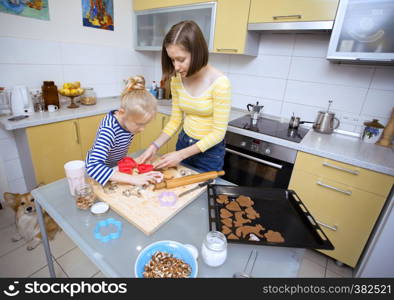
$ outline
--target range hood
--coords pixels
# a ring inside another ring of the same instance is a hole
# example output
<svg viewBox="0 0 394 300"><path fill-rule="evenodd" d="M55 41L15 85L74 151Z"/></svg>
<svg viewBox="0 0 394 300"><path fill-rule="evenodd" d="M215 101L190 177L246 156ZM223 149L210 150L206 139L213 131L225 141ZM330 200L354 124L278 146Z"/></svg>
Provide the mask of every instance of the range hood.
<svg viewBox="0 0 394 300"><path fill-rule="evenodd" d="M277 22L268 23L270 22L258 23L248 23L248 31L298 31L321 30L325 30L325 31L333 29L333 21L309 21L307 22L283 22L275 23Z"/></svg>
<svg viewBox="0 0 394 300"><path fill-rule="evenodd" d="M327 56L329 60L344 62L371 63L386 64L394 64L394 0L341 0L339 6L329 45Z"/></svg>

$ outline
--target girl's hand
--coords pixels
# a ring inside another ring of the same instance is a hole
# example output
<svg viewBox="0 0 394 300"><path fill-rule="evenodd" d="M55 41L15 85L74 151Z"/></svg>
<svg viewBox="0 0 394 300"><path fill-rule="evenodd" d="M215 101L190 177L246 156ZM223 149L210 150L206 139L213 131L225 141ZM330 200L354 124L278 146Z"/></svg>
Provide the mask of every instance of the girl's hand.
<svg viewBox="0 0 394 300"><path fill-rule="evenodd" d="M157 161L155 165L155 169L161 169L167 167L172 167L176 166L184 159L180 151L176 151L164 155Z"/></svg>
<svg viewBox="0 0 394 300"><path fill-rule="evenodd" d="M146 162L147 161L151 160L156 153L157 152L157 148L152 145L150 145L140 156L135 159L135 160L138 164L142 164Z"/></svg>
<svg viewBox="0 0 394 300"><path fill-rule="evenodd" d="M145 185L151 183L157 183L161 182L163 178L163 174L160 172L156 171L152 171L147 173L136 175L132 175L131 178L130 183L134 185Z"/></svg>

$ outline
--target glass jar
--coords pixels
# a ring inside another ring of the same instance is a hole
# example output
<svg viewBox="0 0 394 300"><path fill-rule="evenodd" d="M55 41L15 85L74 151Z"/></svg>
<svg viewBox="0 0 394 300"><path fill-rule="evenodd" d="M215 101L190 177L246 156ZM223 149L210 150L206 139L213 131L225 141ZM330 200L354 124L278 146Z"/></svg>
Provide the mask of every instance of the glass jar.
<svg viewBox="0 0 394 300"><path fill-rule="evenodd" d="M48 105L55 105L60 108L58 91L57 87L54 83L54 81L44 81L42 87L42 95L45 105L45 110L49 109L48 108Z"/></svg>
<svg viewBox="0 0 394 300"><path fill-rule="evenodd" d="M224 234L218 231L211 231L207 233L207 234L203 242L201 252L203 260L207 265L213 267L217 267L221 265L225 262L227 255L227 242L226 238Z"/></svg>
<svg viewBox="0 0 394 300"><path fill-rule="evenodd" d="M83 95L82 95L80 99L80 103L84 105L92 105L96 104L97 99L95 91L94 92L93 88L88 87L83 90L85 90Z"/></svg>
<svg viewBox="0 0 394 300"><path fill-rule="evenodd" d="M78 208L85 210L91 207L96 199L96 195L94 194L92 186L89 184L85 183L76 189L75 197L76 199L76 204Z"/></svg>

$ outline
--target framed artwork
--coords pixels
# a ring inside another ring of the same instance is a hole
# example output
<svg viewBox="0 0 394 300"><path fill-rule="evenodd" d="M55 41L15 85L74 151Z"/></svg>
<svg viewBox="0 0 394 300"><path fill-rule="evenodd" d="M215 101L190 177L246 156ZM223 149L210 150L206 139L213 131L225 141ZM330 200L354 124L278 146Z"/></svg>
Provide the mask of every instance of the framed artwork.
<svg viewBox="0 0 394 300"><path fill-rule="evenodd" d="M89 27L108 30L114 30L113 17L113 0L82 0L83 20L83 25Z"/></svg>
<svg viewBox="0 0 394 300"><path fill-rule="evenodd" d="M48 0L0 0L0 12L2 12L16 15L39 19L44 20L49 20L49 15Z"/></svg>

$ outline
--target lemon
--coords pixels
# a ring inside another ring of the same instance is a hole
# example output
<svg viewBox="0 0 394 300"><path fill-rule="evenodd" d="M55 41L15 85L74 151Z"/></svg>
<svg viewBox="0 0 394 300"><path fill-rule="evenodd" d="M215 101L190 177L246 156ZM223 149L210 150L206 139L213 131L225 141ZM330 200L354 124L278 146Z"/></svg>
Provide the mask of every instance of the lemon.
<svg viewBox="0 0 394 300"><path fill-rule="evenodd" d="M73 83L75 88L80 88L80 86L81 86L79 81L76 81Z"/></svg>
<svg viewBox="0 0 394 300"><path fill-rule="evenodd" d="M71 95L71 90L67 88L65 89L64 90L64 95L69 96Z"/></svg>

